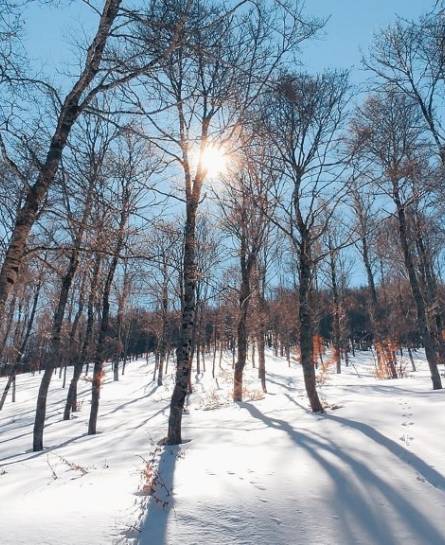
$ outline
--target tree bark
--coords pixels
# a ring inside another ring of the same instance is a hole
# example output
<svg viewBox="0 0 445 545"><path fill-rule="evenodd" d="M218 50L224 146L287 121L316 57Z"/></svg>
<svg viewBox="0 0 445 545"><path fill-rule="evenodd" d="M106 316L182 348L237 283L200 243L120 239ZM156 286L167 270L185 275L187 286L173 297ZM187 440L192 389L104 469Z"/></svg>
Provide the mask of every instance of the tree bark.
<svg viewBox="0 0 445 545"><path fill-rule="evenodd" d="M336 365L336 370L337 374L341 374L341 338L340 315L340 305L337 278L337 272L334 251L330 242L330 251L329 260L330 266L333 302L333 340L334 354Z"/></svg>
<svg viewBox="0 0 445 545"><path fill-rule="evenodd" d="M313 412L325 412L319 398L316 387L316 380L313 356L312 321L310 303L311 273L310 243L305 236L301 242L300 255L299 313L300 331L300 350L305 386L311 407Z"/></svg>
<svg viewBox="0 0 445 545"><path fill-rule="evenodd" d="M235 365L233 399L235 401L242 401L243 387L243 373L247 358L248 342L247 320L249 305L251 294L251 272L255 257L251 254L248 255L246 236L246 226L242 225L241 241L240 248L240 259L241 281L239 296L239 315L237 329L237 360Z"/></svg>
<svg viewBox="0 0 445 545"><path fill-rule="evenodd" d="M124 316L125 308L127 300L129 279L128 275L127 264L127 259L125 261L122 292L120 293L118 301L117 324L117 339L118 349L114 359L113 368L113 381L119 381L119 364L123 354L123 338Z"/></svg>
<svg viewBox="0 0 445 545"><path fill-rule="evenodd" d="M43 434L45 421L47 396L53 372L56 366L60 353L61 335L61 331L64 315L69 293L72 283L79 261L79 257L77 248L73 248L67 270L62 280L58 304L54 315L51 336L49 359L47 359L44 372L39 389L38 395L33 433L33 451L39 451L43 449Z"/></svg>
<svg viewBox="0 0 445 545"><path fill-rule="evenodd" d="M168 427L167 444L180 444L182 440L182 416L191 373L191 361L195 311L196 291L196 216L198 204L196 197L190 196L186 206L186 218L183 260L183 301L179 344L176 351L177 363L174 392L171 399L169 420Z"/></svg>
<svg viewBox="0 0 445 545"><path fill-rule="evenodd" d="M258 351L258 374L263 392L267 394L266 375L265 341L266 331L266 302L264 293L265 289L265 272L264 267L260 266L257 261L256 272L254 276L256 284L256 294L258 302L258 319L256 333L256 343Z"/></svg>

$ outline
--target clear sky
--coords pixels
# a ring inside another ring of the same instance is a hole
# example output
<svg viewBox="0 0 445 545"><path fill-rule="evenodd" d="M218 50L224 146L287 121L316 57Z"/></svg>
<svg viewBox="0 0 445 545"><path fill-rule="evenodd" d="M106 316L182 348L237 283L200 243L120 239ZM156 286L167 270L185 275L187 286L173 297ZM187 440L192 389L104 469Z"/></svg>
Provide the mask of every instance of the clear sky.
<svg viewBox="0 0 445 545"><path fill-rule="evenodd" d="M365 54L372 39L373 33L386 26L396 19L396 14L408 19L415 18L433 8L434 0L306 0L306 13L321 17L330 17L324 31L324 35L321 39L308 41L303 48L303 61L309 70L319 71L326 67L348 68L354 66L352 76L355 82L365 79L360 73L361 50Z"/></svg>
<svg viewBox="0 0 445 545"><path fill-rule="evenodd" d="M330 18L321 38L306 43L303 48L303 62L308 71L319 71L327 67L349 68L353 66L352 78L354 82L359 82L365 78L359 69L361 55L360 50L366 52L374 32L393 21L396 14L408 18L415 18L432 8L434 0L306 0L306 12L311 15ZM75 0L70 4L60 8L36 6L28 8L26 16L27 24L27 48L32 58L48 75L57 70L65 74L77 59L72 46L75 41L80 40L96 26L95 16L84 5L80 0ZM97 5L102 5L98 0Z"/></svg>

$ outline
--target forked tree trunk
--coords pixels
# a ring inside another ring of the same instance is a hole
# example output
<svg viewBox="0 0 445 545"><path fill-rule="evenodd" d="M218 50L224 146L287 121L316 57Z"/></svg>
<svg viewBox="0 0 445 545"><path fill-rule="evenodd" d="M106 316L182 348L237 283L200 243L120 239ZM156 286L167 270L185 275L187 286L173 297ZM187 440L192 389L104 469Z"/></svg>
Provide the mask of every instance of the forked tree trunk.
<svg viewBox="0 0 445 545"><path fill-rule="evenodd" d="M413 372L416 372L416 367L413 356L412 351L410 347L408 347L408 353L412 369Z"/></svg>
<svg viewBox="0 0 445 545"><path fill-rule="evenodd" d="M437 367L438 359L438 348L432 335L428 325L427 311L425 305L418 282L413 260L409 246L405 209L400 200L398 185L397 181L393 181L393 198L396 205L399 229L399 235L406 269L407 269L409 280L415 303L417 315L417 325L423 341L426 356L430 370L432 383L434 390L441 389L442 385L440 375Z"/></svg>
<svg viewBox="0 0 445 545"><path fill-rule="evenodd" d="M78 231L75 236L67 271L63 277L58 305L54 316L51 337L50 350L49 357L46 363L38 394L33 436L33 451L39 451L43 449L43 435L46 413L46 407L47 397L52 375L52 371L56 369L60 355L61 337L61 331L69 294L79 263L80 258L79 254L87 220L91 211L93 186L92 181L89 185L88 192Z"/></svg>
<svg viewBox="0 0 445 545"><path fill-rule="evenodd" d="M213 350L212 369L212 378L215 378L216 355L217 351L217 335L216 320L215 320L213 332Z"/></svg>
<svg viewBox="0 0 445 545"><path fill-rule="evenodd" d="M128 352L130 336L131 326L131 320L130 323L125 332L124 349L122 367L122 373L121 371L122 377L125 373L126 367L128 359Z"/></svg>
<svg viewBox="0 0 445 545"><path fill-rule="evenodd" d="M80 287L78 306L73 322L70 332L69 341L69 351L68 356L70 365L75 365L76 360L76 356L79 357L78 350L78 344L76 341L76 337L80 320L81 319L84 307L85 278L85 275L83 275ZM67 372L67 362L64 366L63 381L62 388L65 388L66 384Z"/></svg>
<svg viewBox="0 0 445 545"><path fill-rule="evenodd" d="M99 408L100 394L103 376L103 364L105 360L105 340L107 335L109 324L109 314L110 306L109 299L112 283L118 260L117 253L112 259L105 283L102 299L102 311L95 353L91 395L91 405L88 429L88 434L92 435L96 434L98 413Z"/></svg>
<svg viewBox="0 0 445 545"><path fill-rule="evenodd" d="M389 353L388 346L388 342L384 335L383 312L382 308L378 300L373 271L372 270L367 237L365 232L364 219L359 216L359 220L362 224L362 235L361 239L362 251L362 256L367 276L369 293L370 293L369 317L375 345L378 365L379 369L387 368L392 378L397 378L397 371L392 357ZM358 211L363 214L363 210Z"/></svg>

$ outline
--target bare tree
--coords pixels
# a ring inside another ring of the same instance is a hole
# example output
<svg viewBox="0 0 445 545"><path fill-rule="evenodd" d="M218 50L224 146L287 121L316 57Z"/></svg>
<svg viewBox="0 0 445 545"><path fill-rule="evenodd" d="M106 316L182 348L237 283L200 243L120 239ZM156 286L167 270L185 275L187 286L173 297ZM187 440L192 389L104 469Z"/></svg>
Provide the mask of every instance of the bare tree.
<svg viewBox="0 0 445 545"><path fill-rule="evenodd" d="M357 149L366 157L371 158L378 169L376 173L376 183L394 203L400 242L404 263L411 287L416 307L418 328L423 340L434 389L441 389L441 380L437 368L439 347L430 323L427 306L419 278L409 226L410 211L415 203L421 201L426 188L422 176L425 171L422 167L425 161L425 154L428 150L419 125L419 114L409 97L402 93L394 86L387 88L385 93L370 97L357 116L354 125L357 142Z"/></svg>
<svg viewBox="0 0 445 545"><path fill-rule="evenodd" d="M415 21L410 21L400 18L394 24L379 32L375 37L368 59L364 60L365 67L372 71L377 77L376 84L380 86L390 84L395 87L417 106L420 116L419 121L423 120L425 128L429 131L441 161L445 164L445 131L442 104L444 90L445 58L443 53L445 44L445 19L440 8L426 14Z"/></svg>
<svg viewBox="0 0 445 545"><path fill-rule="evenodd" d="M248 318L249 310L258 282L255 282L254 275L259 273L259 255L265 240L271 211L267 204L270 187L273 179L272 169L266 167L264 152L255 148L259 146L249 145L238 158L244 164L235 175L227 176L224 193L220 199L220 206L224 216L223 225L236 244L236 252L239 260L240 282L238 293L239 302L237 332L237 358L235 366L233 397L234 401L242 401L243 393L243 373L247 358L248 340Z"/></svg>
<svg viewBox="0 0 445 545"><path fill-rule="evenodd" d="M274 194L277 212L272 219L279 229L289 237L297 260L299 277L299 328L301 361L307 393L313 412L322 412L323 408L318 396L316 388L313 354L313 314L311 308L311 293L313 289L314 266L322 257L317 250L318 242L325 232L336 206L326 206L327 199L339 204L342 193L341 177L343 170L335 151L345 117L345 107L348 86L346 74L333 72L317 76L285 74L277 80L274 90L270 92L263 106L264 110L263 121L265 136L271 138L271 152L279 163Z"/></svg>

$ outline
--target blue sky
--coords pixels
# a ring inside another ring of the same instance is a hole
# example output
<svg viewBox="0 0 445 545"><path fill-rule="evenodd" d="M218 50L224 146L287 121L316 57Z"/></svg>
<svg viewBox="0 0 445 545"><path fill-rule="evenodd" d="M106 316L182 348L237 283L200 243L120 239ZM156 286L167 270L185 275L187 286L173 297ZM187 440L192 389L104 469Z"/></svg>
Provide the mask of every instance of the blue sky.
<svg viewBox="0 0 445 545"><path fill-rule="evenodd" d="M361 56L360 49L366 52L374 32L393 21L396 14L409 18L415 18L432 7L434 0L306 0L306 10L308 14L323 17L330 17L323 34L319 39L308 42L303 46L303 62L306 69L312 72L328 67L348 68L353 66L352 78L354 82L361 82L366 77L359 69ZM35 5L27 10L27 35L26 42L28 51L38 67L42 68L48 75L58 71L62 74L66 74L78 58L72 44L92 31L96 24L95 16L79 0L75 0L69 6L66 2L64 8L44 7ZM60 81L64 79L61 74Z"/></svg>
<svg viewBox="0 0 445 545"><path fill-rule="evenodd" d="M353 75L354 81L364 80L364 76L360 71L361 49L365 54L372 39L373 33L394 21L397 14L407 19L416 18L433 7L433 0L306 0L306 13L321 17L330 17L324 31L324 36L320 39L310 41L303 47L303 63L311 70L318 71L328 67L348 68L354 66Z"/></svg>

